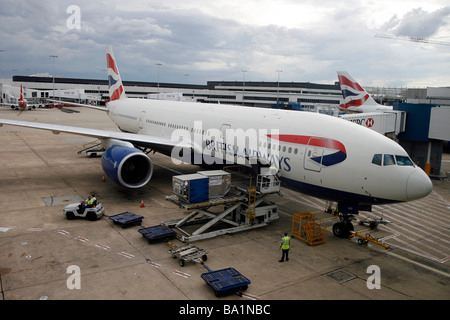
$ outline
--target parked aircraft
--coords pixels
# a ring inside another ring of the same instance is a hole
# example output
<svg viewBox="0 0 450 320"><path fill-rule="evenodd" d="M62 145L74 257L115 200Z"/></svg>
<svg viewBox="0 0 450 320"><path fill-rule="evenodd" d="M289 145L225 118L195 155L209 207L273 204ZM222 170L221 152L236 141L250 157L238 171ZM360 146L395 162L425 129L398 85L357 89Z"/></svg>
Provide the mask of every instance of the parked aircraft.
<svg viewBox="0 0 450 320"><path fill-rule="evenodd" d="M11 108L12 109L24 111L24 110L28 110L35 109L37 105L33 104L29 104L27 100L24 97L23 92L23 88L21 84L20 89L20 96L16 103L5 103L5 104L10 106Z"/></svg>
<svg viewBox="0 0 450 320"><path fill-rule="evenodd" d="M393 110L392 106L385 106L378 103L370 96L367 92L348 72L344 71L339 71L337 72L341 90L343 95L344 101L339 107L340 110L344 112L378 112L389 111Z"/></svg>
<svg viewBox="0 0 450 320"><path fill-rule="evenodd" d="M147 184L152 177L153 167L152 161L143 151L156 151L180 160L197 164L206 164L230 162L245 163L269 161L278 169L279 178L286 187L337 203L342 219L332 227L336 236L346 237L353 228L351 221L360 208L375 205L409 201L427 196L432 190L432 183L424 171L413 163L404 149L394 141L369 129L342 119L316 113L225 105L127 98L112 50L109 45L106 51L110 98L106 108L95 107L106 112L122 132L83 128L63 125L0 119L0 124L20 126L53 131L55 133L64 132L93 137L101 140L106 151L102 157L102 167L107 176L117 183L127 188L138 188Z"/></svg>

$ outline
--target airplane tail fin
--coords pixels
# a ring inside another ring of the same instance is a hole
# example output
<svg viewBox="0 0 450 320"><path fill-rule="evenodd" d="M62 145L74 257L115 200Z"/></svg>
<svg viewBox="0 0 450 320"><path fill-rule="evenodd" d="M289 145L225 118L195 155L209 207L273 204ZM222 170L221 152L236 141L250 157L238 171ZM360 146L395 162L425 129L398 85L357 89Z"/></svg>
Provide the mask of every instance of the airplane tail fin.
<svg viewBox="0 0 450 320"><path fill-rule="evenodd" d="M108 74L109 89L110 101L126 98L126 95L123 86L122 82L113 52L111 46L108 45L106 49L107 70Z"/></svg>
<svg viewBox="0 0 450 320"><path fill-rule="evenodd" d="M350 110L354 111L358 110L358 107L370 105L379 105L367 92L348 72L344 71L337 71L339 81L344 100L342 104L338 107L342 110Z"/></svg>
<svg viewBox="0 0 450 320"><path fill-rule="evenodd" d="M19 101L23 101L24 100L23 97L23 89L21 84L20 94L20 98Z"/></svg>

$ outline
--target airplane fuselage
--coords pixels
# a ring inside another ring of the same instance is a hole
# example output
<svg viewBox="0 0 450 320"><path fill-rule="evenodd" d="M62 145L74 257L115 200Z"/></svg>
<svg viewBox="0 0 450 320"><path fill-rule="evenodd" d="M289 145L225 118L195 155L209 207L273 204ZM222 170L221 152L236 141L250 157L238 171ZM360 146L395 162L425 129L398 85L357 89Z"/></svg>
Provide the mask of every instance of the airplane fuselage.
<svg viewBox="0 0 450 320"><path fill-rule="evenodd" d="M217 159L230 159L259 157L268 160L277 168L280 179L290 188L318 197L333 201L340 201L369 204L380 204L412 200L423 197L431 191L432 185L427 175L417 166L413 165L404 149L389 138L363 127L338 118L315 113L236 106L154 100L131 99L127 98L108 102L109 115L122 131L174 139L180 139L180 132L185 132L203 162L211 163L210 157ZM395 159L393 164L386 162L374 163L374 158ZM225 139L227 132L235 132L235 139ZM254 132L256 133L257 142L250 141ZM154 150L168 154L167 150L159 150ZM248 139L239 139L244 134Z"/></svg>

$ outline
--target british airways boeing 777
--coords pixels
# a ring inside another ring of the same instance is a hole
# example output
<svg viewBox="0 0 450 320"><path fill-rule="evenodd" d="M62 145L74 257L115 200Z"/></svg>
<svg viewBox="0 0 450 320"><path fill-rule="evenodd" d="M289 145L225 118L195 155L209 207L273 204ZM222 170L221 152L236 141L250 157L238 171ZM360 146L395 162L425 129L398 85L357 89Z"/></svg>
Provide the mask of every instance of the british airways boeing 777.
<svg viewBox="0 0 450 320"><path fill-rule="evenodd" d="M315 113L224 105L127 98L112 50L109 45L106 52L110 95L111 99L106 108L96 107L107 112L122 132L117 132L52 124L0 119L0 124L21 126L93 137L101 140L106 150L102 158L102 167L108 177L126 188L138 188L147 184L151 178L153 169L152 160L140 149L150 149L185 161L190 160L198 164L225 161L237 162L252 159L269 161L277 168L280 179L285 186L304 193L338 203L342 218L332 229L337 236L346 236L352 228L351 219L361 206L366 206L408 201L425 197L432 191L432 183L424 171L413 163L405 150L393 140L362 126L334 117Z"/></svg>

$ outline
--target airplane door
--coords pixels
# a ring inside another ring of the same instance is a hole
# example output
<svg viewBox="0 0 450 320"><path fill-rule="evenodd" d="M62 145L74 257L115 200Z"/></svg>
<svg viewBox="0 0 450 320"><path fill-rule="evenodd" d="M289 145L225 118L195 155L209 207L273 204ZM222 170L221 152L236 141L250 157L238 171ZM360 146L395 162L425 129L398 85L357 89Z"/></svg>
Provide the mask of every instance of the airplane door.
<svg viewBox="0 0 450 320"><path fill-rule="evenodd" d="M138 125L140 129L143 129L143 125L145 120L146 112L144 111L143 110L140 114L138 121Z"/></svg>
<svg viewBox="0 0 450 320"><path fill-rule="evenodd" d="M321 171L323 155L324 151L327 141L326 139L318 138L311 137L306 147L304 159L304 168L308 170L319 172Z"/></svg>

